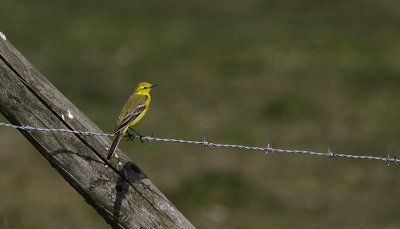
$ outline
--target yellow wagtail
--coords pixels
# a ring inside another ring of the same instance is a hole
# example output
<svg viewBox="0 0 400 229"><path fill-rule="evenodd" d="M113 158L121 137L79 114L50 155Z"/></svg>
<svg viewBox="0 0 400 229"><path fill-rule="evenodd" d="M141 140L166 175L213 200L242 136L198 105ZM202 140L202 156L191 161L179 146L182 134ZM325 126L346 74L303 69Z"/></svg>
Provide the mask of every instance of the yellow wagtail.
<svg viewBox="0 0 400 229"><path fill-rule="evenodd" d="M115 138L111 145L107 158L109 160L112 156L112 155L120 141L123 136L124 136L128 129L133 127L139 123L146 113L148 109L150 104L151 98L149 93L151 89L158 85L153 85L146 82L142 82L137 85L135 90L124 106L122 111L118 119L117 124L114 131Z"/></svg>

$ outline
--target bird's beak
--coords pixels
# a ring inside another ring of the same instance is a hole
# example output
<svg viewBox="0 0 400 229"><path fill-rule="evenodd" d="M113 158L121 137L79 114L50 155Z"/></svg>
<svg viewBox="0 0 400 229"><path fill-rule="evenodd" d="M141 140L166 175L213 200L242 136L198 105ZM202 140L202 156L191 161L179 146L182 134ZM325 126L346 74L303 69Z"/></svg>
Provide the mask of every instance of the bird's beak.
<svg viewBox="0 0 400 229"><path fill-rule="evenodd" d="M149 88L152 88L157 86L158 85L154 84Z"/></svg>

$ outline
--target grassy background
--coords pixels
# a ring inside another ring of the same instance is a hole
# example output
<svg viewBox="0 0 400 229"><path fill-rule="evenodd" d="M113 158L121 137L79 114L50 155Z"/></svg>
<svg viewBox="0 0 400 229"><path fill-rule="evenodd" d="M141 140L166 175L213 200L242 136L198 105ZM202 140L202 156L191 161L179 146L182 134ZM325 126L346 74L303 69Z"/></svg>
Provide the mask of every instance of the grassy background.
<svg viewBox="0 0 400 229"><path fill-rule="evenodd" d="M400 150L399 98L400 94L400 2L394 0L332 1L302 0L263 1L257 0L235 1L154 0L148 1L92 1L62 0L14 1L0 1L0 31L65 95L106 132L111 132L123 104L138 82L145 81L160 84L153 91L150 111L137 130L160 137L202 140L204 136L214 142L263 146L272 142L280 149L300 149L327 152L329 146L335 152L386 157L387 153L394 155ZM205 149L199 146L162 143L145 144L121 142L120 146L147 174L188 219L199 228L400 228L398 213L400 201L396 197L400 188L399 169L377 161L342 159L337 161L319 157L279 154L266 156L259 152L230 149ZM104 220L75 192L16 130L0 127L0 228L109 228Z"/></svg>

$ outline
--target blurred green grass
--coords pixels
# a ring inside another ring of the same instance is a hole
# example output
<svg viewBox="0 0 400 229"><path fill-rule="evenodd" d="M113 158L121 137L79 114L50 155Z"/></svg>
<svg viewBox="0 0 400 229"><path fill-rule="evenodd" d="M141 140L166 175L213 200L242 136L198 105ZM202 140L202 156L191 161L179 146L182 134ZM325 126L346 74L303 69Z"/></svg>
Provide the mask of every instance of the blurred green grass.
<svg viewBox="0 0 400 229"><path fill-rule="evenodd" d="M399 152L399 129L400 45L398 29L400 25L400 3L392 0L374 1L294 1L290 0L276 1L120 1L39 1L4 1L0 3L0 31L65 95L106 132L111 132L123 104L138 82L145 81L161 85L153 91L150 111L138 128L141 132L159 137L201 140L204 136L214 142L264 146L272 142L279 148L326 152L329 146L334 152L382 156ZM224 149L207 150L197 146L161 143L135 144L123 142L120 147L135 160L153 181L195 226L203 228L396 228L400 226L397 214L399 202L395 197L400 184L396 177L398 170L381 162L343 159L337 161L307 156L278 154L266 156L259 152ZM0 128L0 142L3 150L0 156L0 228L107 228L106 224L16 130Z"/></svg>

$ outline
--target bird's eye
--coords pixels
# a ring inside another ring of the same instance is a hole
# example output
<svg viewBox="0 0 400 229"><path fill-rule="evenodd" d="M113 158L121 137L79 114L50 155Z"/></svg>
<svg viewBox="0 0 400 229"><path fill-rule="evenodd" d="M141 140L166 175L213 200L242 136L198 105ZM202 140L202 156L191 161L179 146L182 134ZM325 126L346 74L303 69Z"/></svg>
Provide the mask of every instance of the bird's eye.
<svg viewBox="0 0 400 229"><path fill-rule="evenodd" d="M147 89L147 87L144 87L144 89Z"/></svg>

